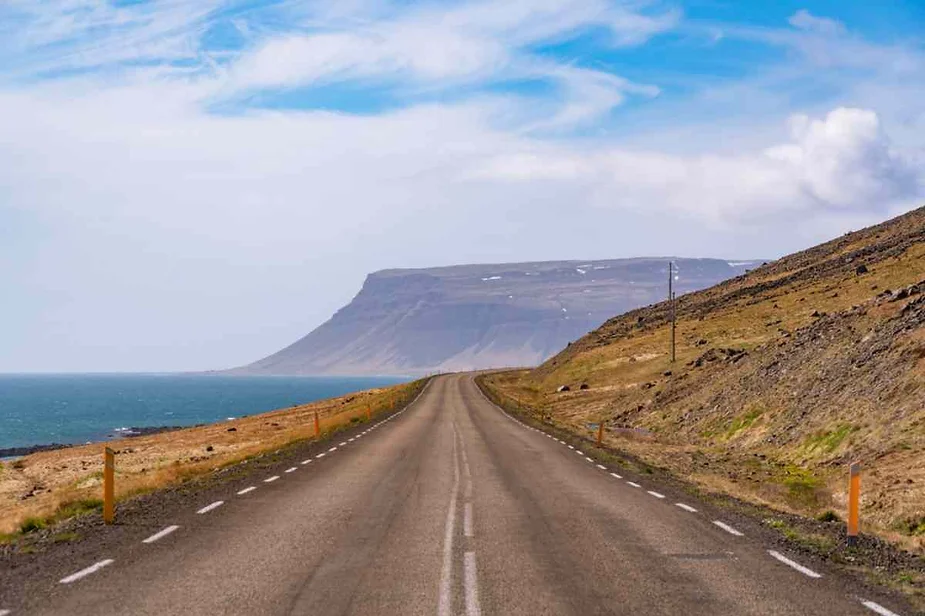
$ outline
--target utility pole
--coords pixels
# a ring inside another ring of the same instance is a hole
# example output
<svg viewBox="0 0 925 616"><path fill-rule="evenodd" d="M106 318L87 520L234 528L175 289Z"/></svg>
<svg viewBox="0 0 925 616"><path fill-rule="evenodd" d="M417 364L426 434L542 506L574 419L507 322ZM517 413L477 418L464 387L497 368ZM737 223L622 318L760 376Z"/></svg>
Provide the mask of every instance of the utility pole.
<svg viewBox="0 0 925 616"><path fill-rule="evenodd" d="M671 363L675 362L676 355L675 350L676 318L675 297L673 290L673 272L674 270L673 263L670 260L668 270L669 277L668 284L668 293L670 317L670 359Z"/></svg>

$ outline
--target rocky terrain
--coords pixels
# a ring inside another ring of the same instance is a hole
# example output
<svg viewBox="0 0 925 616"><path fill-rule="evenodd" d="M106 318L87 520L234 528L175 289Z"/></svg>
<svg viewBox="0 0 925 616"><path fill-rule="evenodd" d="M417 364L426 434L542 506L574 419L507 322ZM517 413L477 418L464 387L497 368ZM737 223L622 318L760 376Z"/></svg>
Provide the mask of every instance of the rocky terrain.
<svg viewBox="0 0 925 616"><path fill-rule="evenodd" d="M593 329L614 314L656 302L666 296L668 257L594 261L570 261L488 265L473 265L411 270L385 270L369 275L357 297L325 323L290 346L266 358L234 371L249 374L415 374L509 366L534 366ZM745 272L761 262L730 262L714 259L676 259L678 294L701 289Z"/></svg>
<svg viewBox="0 0 925 616"><path fill-rule="evenodd" d="M605 421L607 444L692 481L707 491L731 494L781 510L806 515L845 515L848 462L858 459L863 467L862 524L865 532L876 533L917 552L925 550L925 208L765 265L739 277L678 299L677 361L669 362L669 309L666 303L628 312L609 321L534 370L496 374L485 380L492 391L532 414L575 433L588 434L598 421Z"/></svg>

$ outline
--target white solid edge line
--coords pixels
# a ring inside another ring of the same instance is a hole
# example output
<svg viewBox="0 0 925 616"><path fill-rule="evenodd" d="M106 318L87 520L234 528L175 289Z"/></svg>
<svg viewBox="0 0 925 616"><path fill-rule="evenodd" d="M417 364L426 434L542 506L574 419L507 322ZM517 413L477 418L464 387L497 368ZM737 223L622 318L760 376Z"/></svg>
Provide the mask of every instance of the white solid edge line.
<svg viewBox="0 0 925 616"><path fill-rule="evenodd" d="M460 473L457 449L457 436L454 423L452 456L454 465L454 481L452 489L446 518L443 551L443 559L438 601L438 616L451 616L452 610L453 545Z"/></svg>
<svg viewBox="0 0 925 616"><path fill-rule="evenodd" d="M250 486L248 487L243 489L237 492L237 495L244 495L257 489L255 486Z"/></svg>
<svg viewBox="0 0 925 616"><path fill-rule="evenodd" d="M65 584L69 584L95 572L113 563L114 559L105 559L71 575L61 579L58 583Z"/></svg>
<svg viewBox="0 0 925 616"><path fill-rule="evenodd" d="M475 552L470 551L465 553L464 558L465 607L466 609L466 616L481 616L478 594L477 573L475 556Z"/></svg>
<svg viewBox="0 0 925 616"><path fill-rule="evenodd" d="M735 536L744 536L742 532L739 531L733 527L723 522L718 520L714 520L713 524L727 532Z"/></svg>
<svg viewBox="0 0 925 616"><path fill-rule="evenodd" d="M209 512L219 507L224 504L224 501L216 501L200 509L195 513L199 514L204 514Z"/></svg>
<svg viewBox="0 0 925 616"><path fill-rule="evenodd" d="M467 537L473 537L472 516L472 503L465 503L464 510L464 535Z"/></svg>
<svg viewBox="0 0 925 616"><path fill-rule="evenodd" d="M636 488L641 488L641 485L630 481L627 481L628 485L629 485Z"/></svg>
<svg viewBox="0 0 925 616"><path fill-rule="evenodd" d="M275 475L263 480L265 484L266 483L270 483L275 481L281 478L277 475Z"/></svg>
<svg viewBox="0 0 925 616"><path fill-rule="evenodd" d="M684 510L692 513L696 513L698 510L686 504L682 503L676 503L676 506Z"/></svg>
<svg viewBox="0 0 925 616"><path fill-rule="evenodd" d="M297 469L297 467L290 467L290 468L285 470L284 472L286 473L290 473L296 471Z"/></svg>
<svg viewBox="0 0 925 616"><path fill-rule="evenodd" d="M772 557L785 564L793 568L807 576L813 578L822 578L821 574L818 573L799 564L794 561L789 559L778 552L770 549L768 552Z"/></svg>
<svg viewBox="0 0 925 616"><path fill-rule="evenodd" d="M600 464L597 464L596 467L601 470L607 470L605 466Z"/></svg>
<svg viewBox="0 0 925 616"><path fill-rule="evenodd" d="M612 472L611 471L610 475L615 478L618 479L622 479L622 476L616 473Z"/></svg>
<svg viewBox="0 0 925 616"><path fill-rule="evenodd" d="M649 492L647 493L655 497L660 499L664 499L666 497L662 494L651 490L646 492Z"/></svg>
<svg viewBox="0 0 925 616"><path fill-rule="evenodd" d="M862 605L874 612L883 616L899 616L899 615L884 607L872 601L866 600L861 600ZM0 612L0 616L2 616L2 612Z"/></svg>
<svg viewBox="0 0 925 616"><path fill-rule="evenodd" d="M147 544L153 543L177 530L180 527L177 525L171 525L143 540L142 543Z"/></svg>

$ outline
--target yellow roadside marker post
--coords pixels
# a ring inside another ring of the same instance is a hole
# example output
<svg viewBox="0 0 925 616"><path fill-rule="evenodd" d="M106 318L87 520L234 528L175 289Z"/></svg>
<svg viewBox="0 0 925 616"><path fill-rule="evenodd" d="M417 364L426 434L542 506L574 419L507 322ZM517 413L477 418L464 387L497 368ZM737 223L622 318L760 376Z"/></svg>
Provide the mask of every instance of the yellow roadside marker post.
<svg viewBox="0 0 925 616"><path fill-rule="evenodd" d="M857 542L859 531L859 511L860 489L860 462L855 462L850 465L849 475L850 473L849 486L848 509L847 536L847 542L849 546L854 546Z"/></svg>
<svg viewBox="0 0 925 616"><path fill-rule="evenodd" d="M599 423L599 426L597 434L597 445L599 448L602 444L604 427L604 421L602 418Z"/></svg>
<svg viewBox="0 0 925 616"><path fill-rule="evenodd" d="M104 469L103 478L104 482L103 517L105 524L113 524L114 520L114 459L115 453L110 447L105 447L104 452Z"/></svg>
<svg viewBox="0 0 925 616"><path fill-rule="evenodd" d="M315 436L316 438L320 436L321 432L320 431L320 422L319 417L317 409L314 414L314 424Z"/></svg>

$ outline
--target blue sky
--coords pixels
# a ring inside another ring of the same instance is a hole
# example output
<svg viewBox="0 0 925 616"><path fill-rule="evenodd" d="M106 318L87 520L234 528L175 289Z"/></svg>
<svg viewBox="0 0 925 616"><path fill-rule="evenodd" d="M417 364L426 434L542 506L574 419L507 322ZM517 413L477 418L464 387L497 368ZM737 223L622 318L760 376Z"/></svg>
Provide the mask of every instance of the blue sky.
<svg viewBox="0 0 925 616"><path fill-rule="evenodd" d="M0 5L0 270L8 318L0 326L0 371L161 370L207 369L245 363L292 341L325 319L357 291L366 273L377 269L477 262L670 254L743 258L779 256L922 204L925 131L925 6L920 2L794 2L546 0L495 2L293 2L14 0Z"/></svg>

